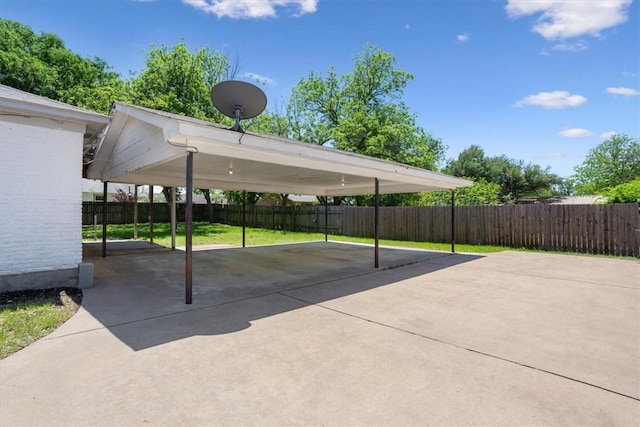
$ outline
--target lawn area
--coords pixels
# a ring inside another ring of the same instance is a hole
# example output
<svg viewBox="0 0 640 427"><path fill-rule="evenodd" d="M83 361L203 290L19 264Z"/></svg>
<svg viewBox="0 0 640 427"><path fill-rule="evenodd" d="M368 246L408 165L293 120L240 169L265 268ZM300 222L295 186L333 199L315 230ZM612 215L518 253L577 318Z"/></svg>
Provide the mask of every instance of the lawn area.
<svg viewBox="0 0 640 427"><path fill-rule="evenodd" d="M53 289L11 292L0 294L0 360L50 333L72 316L79 308L82 296L82 290L71 288L57 288Z"/></svg>
<svg viewBox="0 0 640 427"><path fill-rule="evenodd" d="M198 222L193 224L193 245L213 244L242 245L242 227L215 223ZM281 231L247 227L245 232L246 246L316 241L324 240L324 233ZM419 242L389 240L380 239L380 245L444 251L449 251L451 247L450 243ZM107 228L107 239L133 239L134 232L132 224L109 224ZM167 247L171 246L170 227L168 223L155 223L154 228L154 243ZM481 245L455 244L456 251L480 253L497 252L509 249L505 247ZM329 240L335 241L372 244L374 239L333 235L329 235ZM141 240L149 240L148 224L139 224L137 237ZM94 241L94 231L93 226L83 226L83 241ZM184 224L179 224L176 239L176 246L185 246L184 231ZM98 239L102 239L101 226L98 230Z"/></svg>

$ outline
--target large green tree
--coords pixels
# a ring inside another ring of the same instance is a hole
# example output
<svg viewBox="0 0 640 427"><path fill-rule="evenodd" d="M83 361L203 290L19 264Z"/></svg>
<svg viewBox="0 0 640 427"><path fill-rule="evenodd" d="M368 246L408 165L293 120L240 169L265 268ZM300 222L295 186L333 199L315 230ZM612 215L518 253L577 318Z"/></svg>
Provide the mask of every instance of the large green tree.
<svg viewBox="0 0 640 427"><path fill-rule="evenodd" d="M103 113L108 113L111 103L115 100L129 100L127 83L101 58L84 58L70 51L58 36L48 33L37 34L29 27L14 21L0 19L0 83L35 94Z"/></svg>
<svg viewBox="0 0 640 427"><path fill-rule="evenodd" d="M228 121L213 105L210 98L210 90L216 84L222 81L233 77L234 68L227 56L219 52L204 48L198 49L193 52L182 42L170 47L164 45L156 46L147 53L144 69L135 77L131 81L131 97L134 104L163 111L221 123Z"/></svg>
<svg viewBox="0 0 640 427"><path fill-rule="evenodd" d="M292 91L287 110L290 136L300 140L321 145L329 145L344 150L433 170L443 158L445 148L441 141L427 134L416 122L416 117L402 100L403 92L413 76L396 66L395 59L392 54L367 44L355 59L352 71L340 77L332 67L324 75L313 72L306 78L300 80Z"/></svg>
<svg viewBox="0 0 640 427"><path fill-rule="evenodd" d="M222 81L233 77L236 71L234 66L224 54L204 48L198 49L192 52L184 43L178 43L171 47L163 45L157 46L148 52L144 69L135 77L131 81L131 99L134 104L154 109L220 123L230 123L228 118L224 117L213 105L210 99L210 90L216 84ZM213 222L210 189L201 189L206 199L210 214L209 220ZM164 188L163 192L168 203L171 203L168 191Z"/></svg>
<svg viewBox="0 0 640 427"><path fill-rule="evenodd" d="M489 183L499 184L499 196L502 202L511 202L520 197L531 196L548 196L554 193L554 188L562 183L562 178L550 172L550 167L544 168L536 164L530 163L526 164L522 161L510 159L504 155L489 157L485 156L484 150L475 144L460 153L456 159L450 159L443 171L456 176L468 178L474 181L485 181Z"/></svg>
<svg viewBox="0 0 640 427"><path fill-rule="evenodd" d="M619 134L611 137L601 143L590 151L583 162L574 168L575 173L572 177L576 194L601 194L609 188L630 182L640 177L640 141L624 134Z"/></svg>

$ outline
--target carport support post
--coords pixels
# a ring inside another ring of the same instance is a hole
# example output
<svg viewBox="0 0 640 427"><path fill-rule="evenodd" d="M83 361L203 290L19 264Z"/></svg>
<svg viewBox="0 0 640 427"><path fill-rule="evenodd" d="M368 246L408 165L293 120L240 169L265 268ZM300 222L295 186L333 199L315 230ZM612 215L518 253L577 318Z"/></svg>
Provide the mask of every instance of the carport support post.
<svg viewBox="0 0 640 427"><path fill-rule="evenodd" d="M242 211L241 215L242 233L242 246L244 249L245 245L246 236L245 227L245 219L246 199L246 191L243 191L242 196Z"/></svg>
<svg viewBox="0 0 640 427"><path fill-rule="evenodd" d="M374 209L374 238L375 242L374 257L374 262L375 268L379 268L379 180L375 177L375 191L374 204L375 202Z"/></svg>
<svg viewBox="0 0 640 427"><path fill-rule="evenodd" d="M133 217L134 223L134 240L138 240L138 185L135 185L134 188L134 219Z"/></svg>
<svg viewBox="0 0 640 427"><path fill-rule="evenodd" d="M171 216L170 220L171 224L170 223L171 229L171 246L172 250L175 250L176 244L176 191L175 187L171 187Z"/></svg>
<svg viewBox="0 0 640 427"><path fill-rule="evenodd" d="M193 153L189 151L187 154L186 169L186 196L185 219L185 304L192 304L192 206L193 200L192 196L193 190Z"/></svg>
<svg viewBox="0 0 640 427"><path fill-rule="evenodd" d="M103 184L103 201L102 224L102 249L101 256L106 258L107 246L106 248L107 232L107 219L106 215L107 207L107 195L108 183L105 181Z"/></svg>
<svg viewBox="0 0 640 427"><path fill-rule="evenodd" d="M451 252L454 253L455 251L455 189L451 190Z"/></svg>
<svg viewBox="0 0 640 427"><path fill-rule="evenodd" d="M328 240L328 202L329 196L326 196L325 199L325 225L324 230L325 242L329 241Z"/></svg>
<svg viewBox="0 0 640 427"><path fill-rule="evenodd" d="M153 233L154 205L154 187L153 185L149 185L149 215L148 219L149 225L149 239L151 244L153 244Z"/></svg>

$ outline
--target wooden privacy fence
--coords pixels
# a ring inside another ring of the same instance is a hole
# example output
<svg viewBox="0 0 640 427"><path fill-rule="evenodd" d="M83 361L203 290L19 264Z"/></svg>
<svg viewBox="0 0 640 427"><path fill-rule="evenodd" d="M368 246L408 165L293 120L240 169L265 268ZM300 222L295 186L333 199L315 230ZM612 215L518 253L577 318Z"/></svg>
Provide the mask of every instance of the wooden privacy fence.
<svg viewBox="0 0 640 427"><path fill-rule="evenodd" d="M522 247L549 250L633 256L640 256L640 215L637 203L625 204L587 205L518 205L496 206L459 206L455 208L455 243L498 245L518 248ZM439 242L451 242L451 207L380 207L379 230L381 239ZM374 228L374 209L366 207L348 207L343 211L342 234L351 236L372 237Z"/></svg>
<svg viewBox="0 0 640 427"><path fill-rule="evenodd" d="M455 211L455 243L498 245L517 248L521 247L548 250L634 256L640 256L640 215L637 203L624 204L592 205L553 205L537 204L497 206L456 206ZM383 239L411 241L451 242L451 207L379 207L379 236ZM321 232L325 230L325 206L252 206L245 206L245 224L250 227L296 231ZM328 233L348 236L373 238L374 224L374 207L329 206L327 218ZM133 203L107 203L107 223L133 223ZM238 226L242 223L241 206L227 205L214 205L214 221ZM99 224L102 220L102 203L84 202L83 207L83 225L92 224L95 212ZM166 204L157 202L154 206L154 222L169 222L169 212ZM194 205L193 210L194 221L208 221L207 205ZM147 222L149 211L149 203L138 203L138 222ZM184 205L180 204L177 211L179 222L184 220Z"/></svg>

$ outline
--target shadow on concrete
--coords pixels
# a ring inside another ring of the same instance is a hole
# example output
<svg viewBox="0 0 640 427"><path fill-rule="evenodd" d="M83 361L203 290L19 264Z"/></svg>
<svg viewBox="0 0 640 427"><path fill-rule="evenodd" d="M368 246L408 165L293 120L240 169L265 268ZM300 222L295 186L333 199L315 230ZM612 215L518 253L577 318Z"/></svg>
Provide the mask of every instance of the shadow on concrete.
<svg viewBox="0 0 640 427"><path fill-rule="evenodd" d="M380 269L373 268L373 250L372 246L327 242L306 243L193 251L193 305L184 304L184 252L178 251L142 252L104 258L86 258L95 268L94 287L85 291L83 306L100 324L76 325L65 333L77 333L103 326L133 350L139 350L175 341L192 336L224 334L240 331L251 326L251 322L326 301L373 289L477 259L481 256L384 247L380 249ZM287 295L287 291L313 289L313 302Z"/></svg>
<svg viewBox="0 0 640 427"><path fill-rule="evenodd" d="M170 251L170 248L140 240L107 240L107 256L115 256L141 253L156 252L163 252ZM101 240L96 242L87 242L82 244L83 259L101 257L102 251L102 244Z"/></svg>

